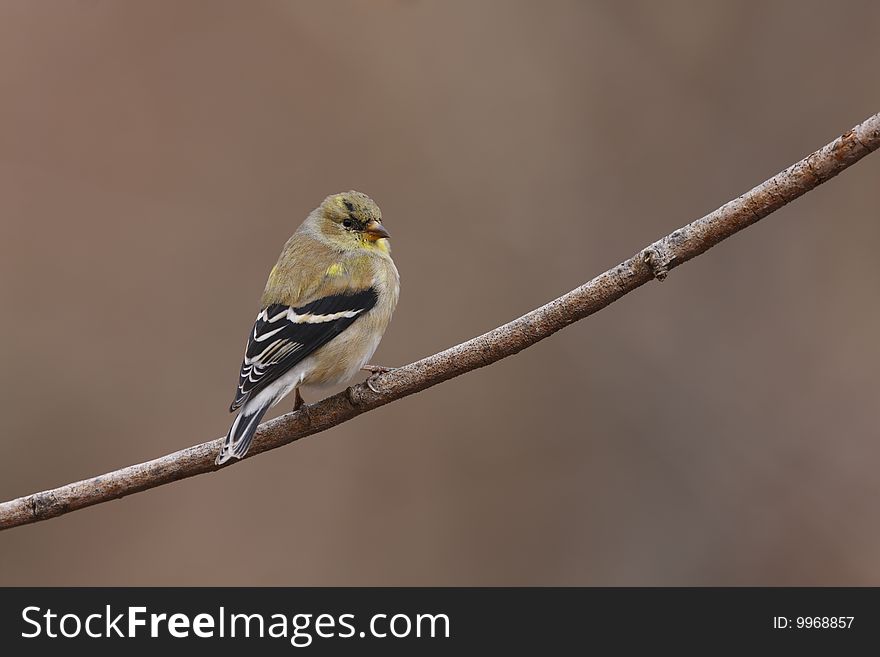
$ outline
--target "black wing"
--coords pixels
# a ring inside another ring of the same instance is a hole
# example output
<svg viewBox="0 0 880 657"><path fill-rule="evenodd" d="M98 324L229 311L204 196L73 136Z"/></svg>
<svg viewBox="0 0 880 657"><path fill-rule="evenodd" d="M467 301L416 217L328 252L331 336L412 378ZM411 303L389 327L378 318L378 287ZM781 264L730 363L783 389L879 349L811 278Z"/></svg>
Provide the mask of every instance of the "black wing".
<svg viewBox="0 0 880 657"><path fill-rule="evenodd" d="M372 288L360 292L327 296L298 308L293 308L280 304L273 304L260 312L248 340L245 356L241 367L238 387L230 411L235 411L252 395L256 394L348 327L361 316L375 306L378 297L376 291Z"/></svg>

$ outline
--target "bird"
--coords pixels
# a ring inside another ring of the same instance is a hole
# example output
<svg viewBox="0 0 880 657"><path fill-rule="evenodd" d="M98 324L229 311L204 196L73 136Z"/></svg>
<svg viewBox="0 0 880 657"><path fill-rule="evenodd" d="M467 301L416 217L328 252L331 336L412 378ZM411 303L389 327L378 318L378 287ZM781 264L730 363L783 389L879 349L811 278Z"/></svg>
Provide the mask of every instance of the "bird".
<svg viewBox="0 0 880 657"><path fill-rule="evenodd" d="M392 369L368 365L391 319L399 298L400 276L391 255L390 235L384 226L379 206L366 194L353 190L328 196L305 220L288 240L270 273L260 303L260 309L248 338L230 413L238 411L214 463L218 465L246 456L258 425L266 411L295 390L294 410L299 410L304 404L300 391L301 386L327 386L349 381L363 368L375 375Z"/></svg>

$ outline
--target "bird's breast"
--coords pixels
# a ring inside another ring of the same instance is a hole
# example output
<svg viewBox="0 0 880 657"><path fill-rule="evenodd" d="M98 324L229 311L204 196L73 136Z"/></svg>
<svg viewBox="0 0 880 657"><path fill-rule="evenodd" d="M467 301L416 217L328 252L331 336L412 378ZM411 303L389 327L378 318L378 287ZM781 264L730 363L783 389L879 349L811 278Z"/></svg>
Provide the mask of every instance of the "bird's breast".
<svg viewBox="0 0 880 657"><path fill-rule="evenodd" d="M333 385L346 382L356 376L361 368L372 358L390 322L399 298L399 274L393 262L382 258L375 262L371 284L377 293L377 304L361 316L339 335L315 352L314 357L315 366L305 377L303 383L307 385Z"/></svg>

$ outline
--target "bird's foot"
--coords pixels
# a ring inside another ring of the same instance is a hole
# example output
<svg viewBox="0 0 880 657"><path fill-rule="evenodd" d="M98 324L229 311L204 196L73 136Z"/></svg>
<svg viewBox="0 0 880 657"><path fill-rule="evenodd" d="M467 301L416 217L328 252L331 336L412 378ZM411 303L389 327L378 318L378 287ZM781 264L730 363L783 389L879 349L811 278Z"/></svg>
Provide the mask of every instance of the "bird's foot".
<svg viewBox="0 0 880 657"><path fill-rule="evenodd" d="M295 412L299 410L306 405L301 395L298 386L295 390L295 397L293 411Z"/></svg>
<svg viewBox="0 0 880 657"><path fill-rule="evenodd" d="M370 372L371 375L367 378L365 382L368 388L373 392L377 394L382 394L382 392L374 387L374 383L377 378L383 374L390 372L396 369L395 367L389 367L373 365L366 365L361 368L364 371Z"/></svg>
<svg viewBox="0 0 880 657"><path fill-rule="evenodd" d="M364 365L361 369L364 371L369 372L374 376L383 374L398 369L394 367L390 367L374 365Z"/></svg>

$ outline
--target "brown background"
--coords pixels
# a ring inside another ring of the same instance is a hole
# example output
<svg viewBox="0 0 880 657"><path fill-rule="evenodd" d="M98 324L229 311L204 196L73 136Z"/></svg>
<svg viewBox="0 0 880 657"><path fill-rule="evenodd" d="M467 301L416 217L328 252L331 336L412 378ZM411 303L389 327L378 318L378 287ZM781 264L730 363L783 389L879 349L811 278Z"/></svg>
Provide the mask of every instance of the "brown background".
<svg viewBox="0 0 880 657"><path fill-rule="evenodd" d="M878 110L879 3L605 2L137 2L4 0L0 5L0 411L0 498L7 499L151 458L225 433L240 357L266 275L288 234L326 194L355 187L374 196L384 211L403 281L401 303L376 362L399 365L474 336L578 285L662 235L727 201ZM0 584L344 584L527 585L880 584L879 388L878 154L696 261L516 357L363 416L330 432L224 470L0 535Z"/></svg>

